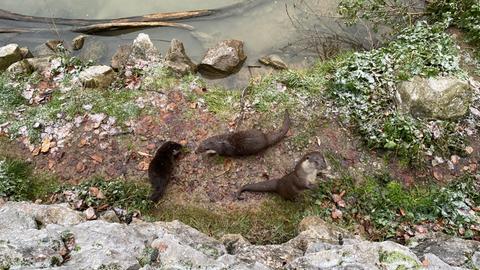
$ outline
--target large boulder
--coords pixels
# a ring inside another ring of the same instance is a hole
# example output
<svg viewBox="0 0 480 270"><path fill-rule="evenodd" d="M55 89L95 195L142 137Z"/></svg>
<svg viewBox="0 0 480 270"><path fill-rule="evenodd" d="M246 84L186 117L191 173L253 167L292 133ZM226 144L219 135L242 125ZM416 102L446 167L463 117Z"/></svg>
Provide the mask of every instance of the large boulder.
<svg viewBox="0 0 480 270"><path fill-rule="evenodd" d="M8 44L8 45L1 47L0 48L0 71L2 71L6 70L9 66L18 61L22 59L22 55L19 46L16 44Z"/></svg>
<svg viewBox="0 0 480 270"><path fill-rule="evenodd" d="M25 59L33 68L34 71L39 71L37 72L42 73L45 71L50 68L51 63L50 63L53 58L52 56L43 56L45 57L31 58Z"/></svg>
<svg viewBox="0 0 480 270"><path fill-rule="evenodd" d="M238 71L241 67L247 57L246 56L243 49L243 42L238 40L226 40L217 44L215 47L208 49L203 59L198 67L198 71L203 75L207 77L218 78L225 77Z"/></svg>
<svg viewBox="0 0 480 270"><path fill-rule="evenodd" d="M80 73L79 76L80 81L84 87L89 88L108 88L114 79L115 73L111 67L102 65L104 66L93 66L88 68Z"/></svg>
<svg viewBox="0 0 480 270"><path fill-rule="evenodd" d="M196 70L196 66L188 56L186 55L184 46L182 42L176 39L172 39L170 47L165 56L165 61L164 65L174 73L181 76L186 75L189 73L194 73Z"/></svg>
<svg viewBox="0 0 480 270"><path fill-rule="evenodd" d="M132 45L121 45L112 57L111 62L111 67L116 70L119 70L125 67L126 64L128 63L129 57L132 51Z"/></svg>
<svg viewBox="0 0 480 270"><path fill-rule="evenodd" d="M468 82L454 77L443 77L429 78L415 77L409 81L405 81L399 84L398 87L396 98L401 110L408 112L417 117L441 119L454 119L464 116L468 110L472 100L473 92L469 86Z"/></svg>

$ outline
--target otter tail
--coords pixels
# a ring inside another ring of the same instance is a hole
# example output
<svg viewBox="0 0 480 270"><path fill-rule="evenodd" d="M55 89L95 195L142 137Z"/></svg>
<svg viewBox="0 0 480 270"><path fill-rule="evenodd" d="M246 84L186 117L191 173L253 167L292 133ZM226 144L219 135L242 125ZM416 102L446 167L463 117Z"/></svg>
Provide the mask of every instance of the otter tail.
<svg viewBox="0 0 480 270"><path fill-rule="evenodd" d="M273 180L269 180L257 183L244 185L238 191L236 195L237 199L241 200L242 199L241 195L244 191L259 192L272 192L276 191L278 182L278 179L271 179Z"/></svg>
<svg viewBox="0 0 480 270"><path fill-rule="evenodd" d="M268 145L272 145L277 143L278 142L285 136L289 129L291 123L289 115L288 110L286 110L285 113L283 124L281 129L270 134L266 134Z"/></svg>

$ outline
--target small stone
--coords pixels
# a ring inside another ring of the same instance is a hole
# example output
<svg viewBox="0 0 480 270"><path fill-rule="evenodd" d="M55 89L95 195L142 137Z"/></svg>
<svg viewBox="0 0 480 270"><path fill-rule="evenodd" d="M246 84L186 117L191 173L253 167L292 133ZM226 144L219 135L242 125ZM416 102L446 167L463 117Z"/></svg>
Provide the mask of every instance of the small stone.
<svg viewBox="0 0 480 270"><path fill-rule="evenodd" d="M438 164L443 164L445 162L443 158L437 156L436 155L432 161L432 166L435 166L433 167L440 165Z"/></svg>
<svg viewBox="0 0 480 270"><path fill-rule="evenodd" d="M106 211L100 215L100 219L111 223L120 223L120 220L114 210L108 210Z"/></svg>
<svg viewBox="0 0 480 270"><path fill-rule="evenodd" d="M459 163L460 159L461 158L457 155L452 155L450 159L452 163L456 165L457 164Z"/></svg>
<svg viewBox="0 0 480 270"><path fill-rule="evenodd" d="M33 58L33 54L31 52L28 48L29 47L22 47L20 48L20 52L21 54L23 59L32 58Z"/></svg>
<svg viewBox="0 0 480 270"><path fill-rule="evenodd" d="M287 69L288 67L284 61L278 55L274 54L266 56L265 56L259 59L259 62L265 65L273 67L273 68L282 70L283 69Z"/></svg>
<svg viewBox="0 0 480 270"><path fill-rule="evenodd" d="M60 51L59 50L59 46L63 46L64 42L61 40L50 40L46 42L45 45L53 51L56 52Z"/></svg>
<svg viewBox="0 0 480 270"><path fill-rule="evenodd" d="M72 40L72 49L75 50L79 50L83 48L86 37L85 35L80 35L76 37Z"/></svg>
<svg viewBox="0 0 480 270"><path fill-rule="evenodd" d="M85 214L87 220L93 220L97 218L95 211L93 207L90 207L84 211L84 215Z"/></svg>
<svg viewBox="0 0 480 270"><path fill-rule="evenodd" d="M107 66L92 66L81 72L79 76L80 81L84 87L89 88L108 88L114 79L115 73L111 67Z"/></svg>

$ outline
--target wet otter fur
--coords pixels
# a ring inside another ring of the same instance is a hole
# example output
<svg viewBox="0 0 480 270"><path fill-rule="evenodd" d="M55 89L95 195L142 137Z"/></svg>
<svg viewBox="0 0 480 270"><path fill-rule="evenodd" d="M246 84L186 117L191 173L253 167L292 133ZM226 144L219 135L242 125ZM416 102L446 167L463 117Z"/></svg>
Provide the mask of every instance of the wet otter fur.
<svg viewBox="0 0 480 270"><path fill-rule="evenodd" d="M199 147L195 150L197 154L202 153L217 154L223 156L243 156L256 154L277 143L285 136L289 129L291 124L288 111L285 111L285 114L282 128L277 131L269 133L264 133L257 129L253 129L236 132L227 133L210 137L200 143Z"/></svg>
<svg viewBox="0 0 480 270"><path fill-rule="evenodd" d="M160 146L156 152L154 157L150 163L148 169L148 175L153 191L150 197L151 201L157 202L161 199L166 189L167 184L169 183L170 179L175 163L175 159L179 154L181 152L182 146L181 144L171 141L167 141Z"/></svg>
<svg viewBox="0 0 480 270"><path fill-rule="evenodd" d="M274 179L252 184L248 184L241 187L237 193L237 199L243 199L240 197L243 191L260 192L269 192L276 193L286 200L294 200L302 190L311 189L316 188L316 176L328 167L323 156L320 152L310 152L303 157L297 164L293 172L286 175L279 179Z"/></svg>

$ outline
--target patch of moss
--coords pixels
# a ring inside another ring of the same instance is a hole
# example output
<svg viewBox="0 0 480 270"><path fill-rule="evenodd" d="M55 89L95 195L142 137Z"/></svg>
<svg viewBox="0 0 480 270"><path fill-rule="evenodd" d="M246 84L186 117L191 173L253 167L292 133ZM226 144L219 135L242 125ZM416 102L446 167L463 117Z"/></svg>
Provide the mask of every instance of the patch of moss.
<svg viewBox="0 0 480 270"><path fill-rule="evenodd" d="M379 259L380 263L389 264L399 264L396 269L421 269L421 265L413 258L401 252L397 251L390 251L392 252L384 251L380 251L379 254Z"/></svg>

